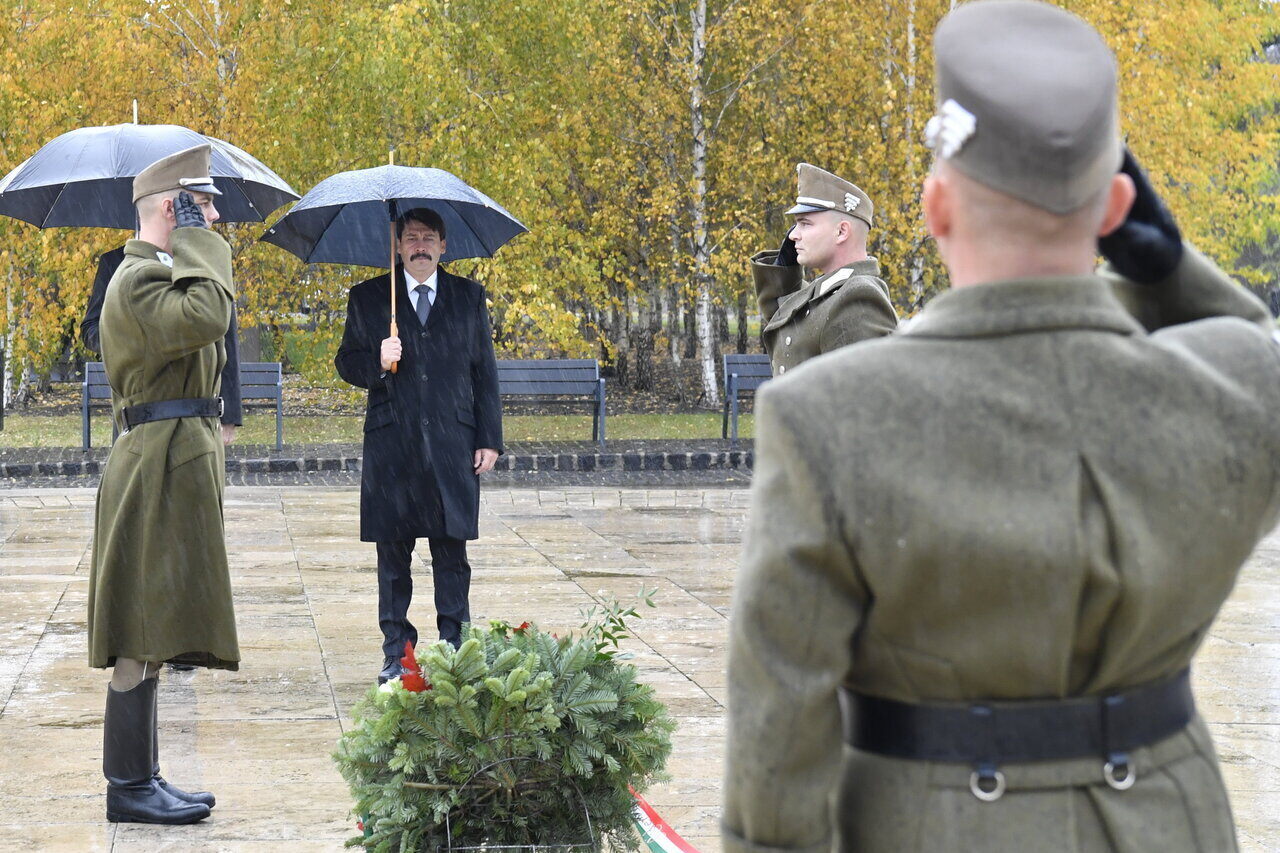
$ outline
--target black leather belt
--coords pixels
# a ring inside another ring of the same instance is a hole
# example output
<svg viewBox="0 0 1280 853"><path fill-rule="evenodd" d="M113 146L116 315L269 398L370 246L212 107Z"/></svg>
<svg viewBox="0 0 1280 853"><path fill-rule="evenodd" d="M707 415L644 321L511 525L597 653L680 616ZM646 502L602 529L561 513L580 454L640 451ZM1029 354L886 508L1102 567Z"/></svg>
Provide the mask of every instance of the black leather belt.
<svg viewBox="0 0 1280 853"><path fill-rule="evenodd" d="M126 431L141 424L161 420L190 417L221 417L223 410L223 398L185 398L142 403L124 408L123 415Z"/></svg>
<svg viewBox="0 0 1280 853"><path fill-rule="evenodd" d="M913 704L864 695L842 688L840 697L846 742L857 749L898 758L971 764L977 768L976 779L998 781L998 786L989 785L983 798L973 781L974 793L984 799L1003 793L1003 777L994 770L999 764L1069 759L1096 756L1105 762L1104 776L1109 784L1122 790L1132 785L1133 777L1128 767L1128 752L1175 734L1190 722L1195 712L1187 668L1172 677L1103 696L1045 700L924 704Z"/></svg>

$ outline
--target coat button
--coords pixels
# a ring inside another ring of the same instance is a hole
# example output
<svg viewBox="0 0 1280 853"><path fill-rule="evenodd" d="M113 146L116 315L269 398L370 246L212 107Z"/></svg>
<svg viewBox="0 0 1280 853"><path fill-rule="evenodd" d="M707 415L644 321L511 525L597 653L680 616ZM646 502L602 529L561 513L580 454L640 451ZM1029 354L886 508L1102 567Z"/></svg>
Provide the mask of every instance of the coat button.
<svg viewBox="0 0 1280 853"><path fill-rule="evenodd" d="M420 333L420 337L424 340L427 336L427 333L424 331Z"/></svg>
<svg viewBox="0 0 1280 853"><path fill-rule="evenodd" d="M786 369L786 365L784 365L779 368L779 372L780 374L785 373Z"/></svg>
<svg viewBox="0 0 1280 853"><path fill-rule="evenodd" d="M809 316L810 310L811 309L806 308L803 313L804 318L805 317Z"/></svg>
<svg viewBox="0 0 1280 853"><path fill-rule="evenodd" d="M792 338L791 336L787 336L785 340L785 345L789 346L792 342Z"/></svg>

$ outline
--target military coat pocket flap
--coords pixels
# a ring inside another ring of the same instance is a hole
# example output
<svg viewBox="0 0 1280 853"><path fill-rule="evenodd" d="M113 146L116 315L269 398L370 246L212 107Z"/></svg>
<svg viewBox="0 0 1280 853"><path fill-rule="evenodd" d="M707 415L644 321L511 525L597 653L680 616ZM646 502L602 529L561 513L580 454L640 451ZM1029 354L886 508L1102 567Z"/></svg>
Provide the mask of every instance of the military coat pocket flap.
<svg viewBox="0 0 1280 853"><path fill-rule="evenodd" d="M170 471L197 458L215 452L220 436L216 439L201 425L186 422L182 419L175 427L167 452L166 468Z"/></svg>
<svg viewBox="0 0 1280 853"><path fill-rule="evenodd" d="M457 412L457 419L462 423L469 426L474 427L476 426L476 420L472 410L463 408L459 408Z"/></svg>
<svg viewBox="0 0 1280 853"><path fill-rule="evenodd" d="M395 417L393 408L389 400L372 405L367 411L364 426L364 432L369 432L394 423Z"/></svg>

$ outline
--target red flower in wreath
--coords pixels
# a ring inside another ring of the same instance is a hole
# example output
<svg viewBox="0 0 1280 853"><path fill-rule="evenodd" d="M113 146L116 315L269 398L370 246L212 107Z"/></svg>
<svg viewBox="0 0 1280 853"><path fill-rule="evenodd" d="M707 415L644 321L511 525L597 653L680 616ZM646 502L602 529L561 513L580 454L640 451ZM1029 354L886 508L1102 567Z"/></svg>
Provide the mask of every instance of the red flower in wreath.
<svg viewBox="0 0 1280 853"><path fill-rule="evenodd" d="M516 632L521 633L531 627L530 623L527 621L520 623L520 625L513 630Z"/></svg>
<svg viewBox="0 0 1280 853"><path fill-rule="evenodd" d="M410 692L420 692L431 689L430 685L421 674L421 669L416 660L412 643L406 640L405 649L405 655L399 661L406 671L400 677L401 685Z"/></svg>
<svg viewBox="0 0 1280 853"><path fill-rule="evenodd" d="M413 645L411 641L406 641L404 651L404 655L400 660L401 665L410 672L421 672L420 667L416 660Z"/></svg>

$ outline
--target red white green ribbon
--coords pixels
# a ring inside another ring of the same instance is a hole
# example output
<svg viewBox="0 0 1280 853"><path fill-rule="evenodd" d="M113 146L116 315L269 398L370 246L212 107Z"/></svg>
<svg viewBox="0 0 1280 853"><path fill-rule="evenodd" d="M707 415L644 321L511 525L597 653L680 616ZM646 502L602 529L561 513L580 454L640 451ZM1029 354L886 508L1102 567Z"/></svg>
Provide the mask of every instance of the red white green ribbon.
<svg viewBox="0 0 1280 853"><path fill-rule="evenodd" d="M644 798L632 789L632 793L635 800L632 819L647 849L653 853L699 853L667 824Z"/></svg>

